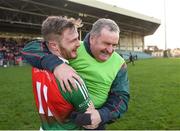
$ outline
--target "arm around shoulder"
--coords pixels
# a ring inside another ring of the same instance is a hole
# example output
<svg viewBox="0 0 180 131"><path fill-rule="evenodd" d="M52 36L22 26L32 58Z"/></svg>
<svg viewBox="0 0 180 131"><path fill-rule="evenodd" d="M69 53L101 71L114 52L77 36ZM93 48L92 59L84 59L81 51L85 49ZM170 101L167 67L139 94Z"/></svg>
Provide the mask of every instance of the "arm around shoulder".
<svg viewBox="0 0 180 131"><path fill-rule="evenodd" d="M46 69L52 72L56 66L63 63L62 60L61 60L56 56L52 54L51 53L48 49L46 45L46 42L45 42L38 40L33 40L29 42L28 42L22 50L21 53L24 59L31 65L40 69Z"/></svg>

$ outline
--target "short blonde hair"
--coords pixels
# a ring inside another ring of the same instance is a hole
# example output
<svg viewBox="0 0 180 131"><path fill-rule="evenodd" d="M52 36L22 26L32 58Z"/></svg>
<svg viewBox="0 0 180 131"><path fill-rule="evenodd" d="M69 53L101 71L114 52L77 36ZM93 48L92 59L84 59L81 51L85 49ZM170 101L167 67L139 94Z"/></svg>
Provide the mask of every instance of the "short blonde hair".
<svg viewBox="0 0 180 131"><path fill-rule="evenodd" d="M75 29L81 27L82 27L81 19L77 19L77 20L73 18L68 18L65 16L66 17L58 16L50 16L48 17L43 21L41 31L43 37L46 41L50 40L52 35L61 35L64 30L68 28L73 29L73 28Z"/></svg>

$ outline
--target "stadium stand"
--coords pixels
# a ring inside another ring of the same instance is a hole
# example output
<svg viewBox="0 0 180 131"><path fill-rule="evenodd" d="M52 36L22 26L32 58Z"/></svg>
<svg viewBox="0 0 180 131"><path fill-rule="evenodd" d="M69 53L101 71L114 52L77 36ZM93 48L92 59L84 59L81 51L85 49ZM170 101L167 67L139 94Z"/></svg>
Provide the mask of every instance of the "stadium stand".
<svg viewBox="0 0 180 131"><path fill-rule="evenodd" d="M27 39L22 39L16 40L12 38L0 38L0 65L1 67L5 67L17 65L22 66L23 62L22 56L21 56L20 52L21 50L24 46L25 41L27 41Z"/></svg>
<svg viewBox="0 0 180 131"><path fill-rule="evenodd" d="M139 59L150 58L151 56L143 52L144 51L144 36L152 35L157 29L162 22L158 19L141 14L128 10L101 2L96 0L91 1L79 0L18 0L0 0L0 13L1 11L0 20L0 29L1 27L0 36L0 66L22 65L22 58L19 52L23 46L25 42L24 38L19 39L9 38L12 36L5 33L13 33L12 37L17 37L21 35L24 37L40 37L41 33L41 23L47 16L52 15L59 15L77 18L81 19L83 23L83 27L79 31L81 41L84 37L91 28L93 23L98 19L103 17L113 19L120 26L121 32L120 34L121 38L119 42L119 53L121 53L125 59L128 59L128 55L131 51L133 56L134 54ZM128 48L129 51L123 51ZM142 52L133 52L138 50Z"/></svg>
<svg viewBox="0 0 180 131"><path fill-rule="evenodd" d="M135 59L142 59L153 58L153 56L144 52L130 51L120 50L116 50L116 52L122 56L125 60L128 60L129 58L129 54L131 53Z"/></svg>

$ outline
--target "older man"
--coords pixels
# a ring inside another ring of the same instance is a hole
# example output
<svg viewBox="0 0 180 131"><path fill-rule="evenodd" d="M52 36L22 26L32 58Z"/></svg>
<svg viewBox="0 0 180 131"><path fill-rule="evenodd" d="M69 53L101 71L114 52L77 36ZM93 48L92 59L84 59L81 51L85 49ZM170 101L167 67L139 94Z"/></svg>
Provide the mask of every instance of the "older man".
<svg viewBox="0 0 180 131"><path fill-rule="evenodd" d="M42 51L40 48L41 43L37 42L35 48L33 48L35 44L27 46L23 50L25 59L34 66L47 69L53 72L57 78L59 80L66 85L66 89L68 86L67 81L71 81L72 85L74 85L72 79L74 77L78 79L76 72L77 71L80 75L85 81L91 98L95 106L96 110L90 110L85 113L91 113L91 125L86 126L86 128L93 129L98 126L102 128L99 129L104 129L104 124L111 122L120 117L126 112L128 108L129 94L129 84L127 72L127 67L125 62L123 58L118 55L114 50L119 40L119 35L120 31L118 25L112 20L103 18L98 20L94 23L92 28L90 32L86 37L81 43L80 48L78 48L78 57L70 61L70 65L76 70L75 71L70 67L57 58L59 57L52 54L44 47ZM29 55L26 53L34 53L34 55ZM36 56L39 55L39 58ZM66 90L70 90L69 88Z"/></svg>

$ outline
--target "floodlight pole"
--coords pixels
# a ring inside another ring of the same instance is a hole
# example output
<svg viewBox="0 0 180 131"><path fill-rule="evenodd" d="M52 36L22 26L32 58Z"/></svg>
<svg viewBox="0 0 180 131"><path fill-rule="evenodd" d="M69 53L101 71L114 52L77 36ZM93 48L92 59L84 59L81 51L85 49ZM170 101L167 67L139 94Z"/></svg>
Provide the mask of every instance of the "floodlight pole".
<svg viewBox="0 0 180 131"><path fill-rule="evenodd" d="M167 50L167 31L166 27L167 29L166 24L166 0L164 0L164 29L165 35L164 33L165 37L165 50Z"/></svg>

